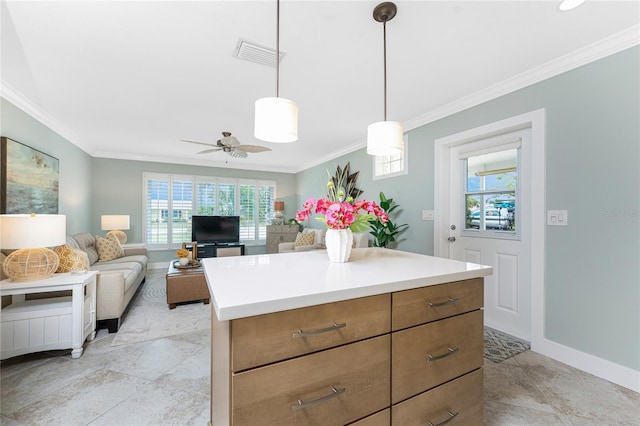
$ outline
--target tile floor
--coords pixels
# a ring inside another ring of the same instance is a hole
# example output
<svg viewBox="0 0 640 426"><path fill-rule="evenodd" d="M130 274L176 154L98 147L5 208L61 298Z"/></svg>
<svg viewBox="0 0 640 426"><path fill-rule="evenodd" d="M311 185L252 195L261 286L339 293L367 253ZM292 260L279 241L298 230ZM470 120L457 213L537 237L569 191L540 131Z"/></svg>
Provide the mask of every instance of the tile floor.
<svg viewBox="0 0 640 426"><path fill-rule="evenodd" d="M0 363L1 398L0 425L115 425L206 425L209 417L209 331L202 331L128 345L110 346L114 336L100 329L95 341L86 343L82 358L72 360L69 351L55 351L12 358ZM499 364L485 360L485 425L640 425L640 394L615 385L535 353L527 351Z"/></svg>

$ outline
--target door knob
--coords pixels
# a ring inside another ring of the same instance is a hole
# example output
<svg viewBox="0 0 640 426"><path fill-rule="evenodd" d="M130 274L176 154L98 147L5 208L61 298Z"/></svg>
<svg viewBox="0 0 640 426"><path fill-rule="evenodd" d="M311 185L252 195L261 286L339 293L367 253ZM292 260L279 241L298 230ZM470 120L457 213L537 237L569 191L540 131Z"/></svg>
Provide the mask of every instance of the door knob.
<svg viewBox="0 0 640 426"><path fill-rule="evenodd" d="M453 237L448 237L448 241L451 242L455 242L456 240L456 238L452 236Z"/></svg>

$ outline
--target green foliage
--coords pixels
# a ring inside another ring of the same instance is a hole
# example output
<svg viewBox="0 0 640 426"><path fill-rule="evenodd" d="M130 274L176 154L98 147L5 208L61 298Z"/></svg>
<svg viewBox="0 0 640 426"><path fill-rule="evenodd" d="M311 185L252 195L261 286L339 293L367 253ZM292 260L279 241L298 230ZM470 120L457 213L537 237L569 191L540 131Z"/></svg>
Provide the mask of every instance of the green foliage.
<svg viewBox="0 0 640 426"><path fill-rule="evenodd" d="M328 179L328 183L327 187L328 191L327 198L332 201L336 201L341 202L346 200L350 202L356 199L364 192L356 187L359 171L352 174L350 172L350 161L342 168L338 165L334 176L332 176L327 170Z"/></svg>
<svg viewBox="0 0 640 426"><path fill-rule="evenodd" d="M395 225L391 219L391 213L400 206L394 202L392 198L387 198L383 192L380 192L380 202L379 204L385 211L389 215L389 219L387 223L383 224L377 220L373 220L369 222L370 226L370 234L374 237L373 244L374 247L388 247L389 243L396 242L396 236L408 228L408 224Z"/></svg>

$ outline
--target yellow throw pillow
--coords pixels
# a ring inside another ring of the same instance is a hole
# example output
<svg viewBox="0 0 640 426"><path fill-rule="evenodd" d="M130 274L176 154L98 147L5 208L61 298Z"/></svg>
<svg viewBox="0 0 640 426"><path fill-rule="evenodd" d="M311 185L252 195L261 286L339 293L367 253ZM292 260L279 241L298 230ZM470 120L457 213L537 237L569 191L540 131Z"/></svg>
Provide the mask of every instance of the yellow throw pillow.
<svg viewBox="0 0 640 426"><path fill-rule="evenodd" d="M294 243L294 247L312 245L314 244L315 233L304 233L298 232L296 239Z"/></svg>
<svg viewBox="0 0 640 426"><path fill-rule="evenodd" d="M124 257L124 251L118 239L114 237L104 238L96 235L96 246L98 253L99 261L107 261L122 257Z"/></svg>
<svg viewBox="0 0 640 426"><path fill-rule="evenodd" d="M72 272L86 270L84 271L89 271L89 263L88 256L83 250L75 249L65 244L57 247L54 250L59 257L60 262L56 272L59 273Z"/></svg>

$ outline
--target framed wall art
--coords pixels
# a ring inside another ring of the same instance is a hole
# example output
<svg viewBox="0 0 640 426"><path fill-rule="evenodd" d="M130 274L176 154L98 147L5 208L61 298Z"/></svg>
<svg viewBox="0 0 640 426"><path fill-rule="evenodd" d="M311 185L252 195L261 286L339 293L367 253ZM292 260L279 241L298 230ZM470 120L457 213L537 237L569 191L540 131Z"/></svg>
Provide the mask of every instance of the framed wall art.
<svg viewBox="0 0 640 426"><path fill-rule="evenodd" d="M5 137L0 137L1 160L0 185L1 196L0 205L0 213L13 214L26 214L30 213L45 214L57 214L59 198L59 160L49 155L21 143Z"/></svg>

